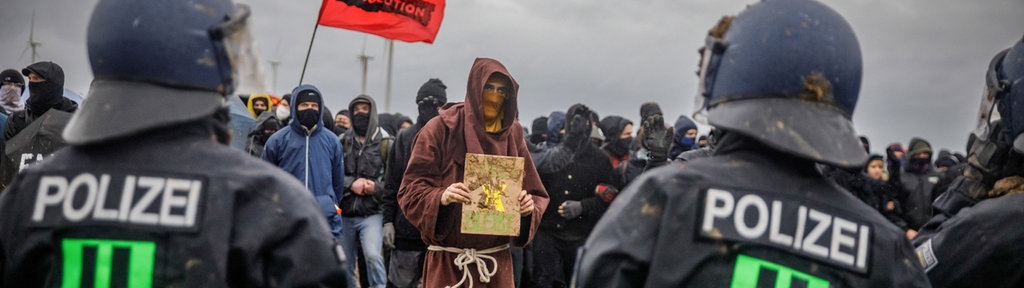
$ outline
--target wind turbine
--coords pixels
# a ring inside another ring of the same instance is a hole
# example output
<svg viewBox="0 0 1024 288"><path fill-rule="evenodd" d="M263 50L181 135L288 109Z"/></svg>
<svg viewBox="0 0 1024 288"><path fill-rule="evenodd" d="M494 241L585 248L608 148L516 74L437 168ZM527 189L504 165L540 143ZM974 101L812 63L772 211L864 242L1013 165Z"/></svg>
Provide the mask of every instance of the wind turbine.
<svg viewBox="0 0 1024 288"><path fill-rule="evenodd" d="M271 66L273 77L272 90L272 94L278 93L277 87L278 73L278 68L281 63L279 59L279 50L281 43L280 38L275 48L273 59L267 60Z"/></svg>
<svg viewBox="0 0 1024 288"><path fill-rule="evenodd" d="M25 49L19 58L23 58L24 54L30 49L32 50L32 56L31 54L32 59L31 63L35 63L38 56L37 49L43 44L34 40L34 22L35 10L33 10L30 27L30 36Z"/></svg>
<svg viewBox="0 0 1024 288"><path fill-rule="evenodd" d="M373 57L365 54L366 41L366 37L364 35L364 40L363 47L362 51L358 58L361 62L362 66L362 90L361 94L366 94L366 86L368 66L368 62L373 59Z"/></svg>

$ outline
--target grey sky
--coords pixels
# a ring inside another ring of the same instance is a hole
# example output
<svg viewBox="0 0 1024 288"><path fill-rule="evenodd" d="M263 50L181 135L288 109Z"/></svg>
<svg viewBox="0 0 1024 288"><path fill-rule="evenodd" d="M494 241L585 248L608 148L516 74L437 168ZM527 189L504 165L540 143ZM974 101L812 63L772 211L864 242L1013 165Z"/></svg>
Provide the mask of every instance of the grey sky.
<svg viewBox="0 0 1024 288"><path fill-rule="evenodd" d="M702 45L705 33L722 15L734 15L754 1L698 0L653 1L567 0L554 1L458 0L447 2L444 21L434 44L396 42L393 91L391 111L415 115L414 94L428 78L441 78L448 86L449 101L463 100L469 68L475 57L493 57L503 62L520 84L520 119L527 127L533 118L580 103L588 104L603 116L618 115L637 120L640 102L658 101L670 121L692 110L696 81L697 48ZM833 0L824 2L846 17L859 37L864 58L864 75L860 100L854 119L857 130L872 139L873 150L880 153L889 142L907 143L912 136L923 136L936 147L963 151L968 131L973 128L987 64L993 55L1024 36L1024 0L961 0ZM0 9L0 68L21 68L31 63L29 53L22 55L28 36L30 14L36 9L36 39L44 44L39 51L41 59L55 61L65 68L67 88L86 94L91 78L84 42L88 17L96 0L15 0ZM318 86L328 98L327 105L334 111L342 109L360 90L360 69L357 57L365 42L366 53L372 56L367 91L383 106L385 90L384 40L380 37L329 27L319 27L305 81ZM275 94L281 95L296 86L321 1L238 0L253 7L253 31L264 59L281 60Z"/></svg>

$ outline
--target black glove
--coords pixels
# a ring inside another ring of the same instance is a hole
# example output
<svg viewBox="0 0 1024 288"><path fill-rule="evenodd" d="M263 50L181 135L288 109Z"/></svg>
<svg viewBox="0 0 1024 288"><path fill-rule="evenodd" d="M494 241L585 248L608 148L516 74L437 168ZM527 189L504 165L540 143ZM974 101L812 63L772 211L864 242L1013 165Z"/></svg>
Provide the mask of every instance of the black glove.
<svg viewBox="0 0 1024 288"><path fill-rule="evenodd" d="M589 140L592 127L588 119L582 113L573 115L569 121L570 124L566 132L567 135L564 142L565 146L571 150L576 151Z"/></svg>
<svg viewBox="0 0 1024 288"><path fill-rule="evenodd" d="M665 126L663 117L657 114L650 117L643 123L644 135L642 142L645 148L648 150L649 162L660 163L666 162L668 157L668 152L673 141L673 131L669 128Z"/></svg>
<svg viewBox="0 0 1024 288"><path fill-rule="evenodd" d="M569 200L564 202L558 207L559 213L563 218L570 219L578 217L582 214L582 206L581 202Z"/></svg>

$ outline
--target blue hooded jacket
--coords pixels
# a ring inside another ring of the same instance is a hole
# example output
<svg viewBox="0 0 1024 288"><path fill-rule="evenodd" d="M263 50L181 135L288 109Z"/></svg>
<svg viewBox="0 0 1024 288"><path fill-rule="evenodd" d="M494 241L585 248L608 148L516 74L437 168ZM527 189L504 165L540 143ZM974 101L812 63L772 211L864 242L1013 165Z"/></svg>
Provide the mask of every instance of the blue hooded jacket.
<svg viewBox="0 0 1024 288"><path fill-rule="evenodd" d="M299 120L292 120L288 125L272 135L267 142L262 158L291 174L304 184L307 189L312 192L317 204L324 216L338 215L335 207L344 192L344 168L342 146L337 135L320 125L315 126L311 131L302 126ZM324 109L322 95L316 87L306 84L298 87L292 92L291 105L291 115L298 115L296 98L302 91L311 90L321 96L317 99L320 109Z"/></svg>

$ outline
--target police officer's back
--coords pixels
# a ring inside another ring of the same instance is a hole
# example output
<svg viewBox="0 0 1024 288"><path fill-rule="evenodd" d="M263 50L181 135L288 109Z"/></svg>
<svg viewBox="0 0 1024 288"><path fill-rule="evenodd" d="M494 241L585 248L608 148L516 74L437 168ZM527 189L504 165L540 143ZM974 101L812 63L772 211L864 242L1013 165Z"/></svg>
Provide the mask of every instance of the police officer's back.
<svg viewBox="0 0 1024 288"><path fill-rule="evenodd" d="M868 206L824 178L814 164L818 162L841 167L860 167L867 159L850 121L858 96L861 74L861 60L858 42L849 25L836 12L817 2L805 0L759 2L734 18L726 17L713 28L703 49L700 85L708 120L721 133L714 157L673 164L643 174L615 200L584 246L576 281L582 287L925 287L929 286L903 233Z"/></svg>
<svg viewBox="0 0 1024 288"><path fill-rule="evenodd" d="M88 27L88 50L95 78L90 95L64 131L64 138L71 146L24 171L0 197L0 250L2 258L2 285L8 287L62 286L67 287L194 287L231 286L246 287L331 285L341 271L341 257L309 193L296 180L264 162L230 148L225 97L234 91L233 50L238 48L234 34L244 28L249 8L226 1L150 1L100 0Z"/></svg>

